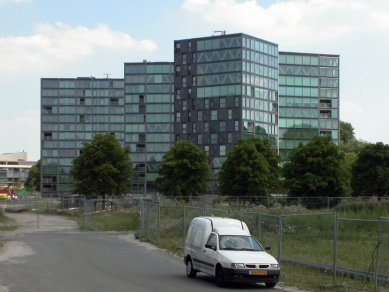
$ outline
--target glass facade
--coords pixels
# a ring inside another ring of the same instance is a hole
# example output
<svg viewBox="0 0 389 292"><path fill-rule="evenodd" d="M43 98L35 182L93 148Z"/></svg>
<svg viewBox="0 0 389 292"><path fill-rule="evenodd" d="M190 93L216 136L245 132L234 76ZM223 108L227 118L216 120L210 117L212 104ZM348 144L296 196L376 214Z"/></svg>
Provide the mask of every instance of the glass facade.
<svg viewBox="0 0 389 292"><path fill-rule="evenodd" d="M270 140L274 148L277 148L278 130L278 45L244 34L234 34L175 41L174 67L175 71L175 140L190 140L207 150L211 167L215 173L219 170L228 153L239 140L252 137L256 137Z"/></svg>
<svg viewBox="0 0 389 292"><path fill-rule="evenodd" d="M131 193L139 193L152 192L156 191L155 185L155 181L158 175L158 167L162 160L163 156L170 148L173 144L173 119L174 115L173 100L173 64L165 62L164 63L144 62L142 63L125 63L125 100L124 104L125 112L125 145L131 148L131 157L135 170L135 178L133 179Z"/></svg>
<svg viewBox="0 0 389 292"><path fill-rule="evenodd" d="M41 79L41 192L43 197L48 197L71 194L73 185L70 173L73 159L78 156L85 142L91 142L94 136L99 133L111 133L117 137L120 143L124 146L124 79L99 79L92 77L87 78L65 79Z"/></svg>
<svg viewBox="0 0 389 292"><path fill-rule="evenodd" d="M278 45L246 34L223 35L174 41L174 62L144 62L124 64L124 79L70 78L41 78L41 187L43 196L54 196L70 194L73 188L70 172L73 159L78 156L85 142L90 142L97 133L113 133L122 145L131 147L131 157L136 173L130 192L135 193L154 192L158 169L164 154L179 140L191 140L207 152L212 170L217 173L229 152L241 139L257 138L269 140L273 148L278 150L283 158L287 158L289 151L302 143L308 143L315 135L329 135L337 145L339 141L339 55L330 55L278 52Z"/></svg>
<svg viewBox="0 0 389 292"><path fill-rule="evenodd" d="M279 52L279 148L280 154L283 158L287 158L290 151L301 143L304 144L309 142L314 136L321 135L326 135L331 136L335 144L339 143L339 55L327 55Z"/></svg>

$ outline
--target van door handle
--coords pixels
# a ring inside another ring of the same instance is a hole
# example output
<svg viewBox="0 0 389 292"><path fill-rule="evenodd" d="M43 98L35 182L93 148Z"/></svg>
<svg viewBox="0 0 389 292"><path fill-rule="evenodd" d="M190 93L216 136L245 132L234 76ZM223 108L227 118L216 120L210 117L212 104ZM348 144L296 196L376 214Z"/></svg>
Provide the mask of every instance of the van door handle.
<svg viewBox="0 0 389 292"><path fill-rule="evenodd" d="M203 252L206 252L206 250L203 250Z"/></svg>

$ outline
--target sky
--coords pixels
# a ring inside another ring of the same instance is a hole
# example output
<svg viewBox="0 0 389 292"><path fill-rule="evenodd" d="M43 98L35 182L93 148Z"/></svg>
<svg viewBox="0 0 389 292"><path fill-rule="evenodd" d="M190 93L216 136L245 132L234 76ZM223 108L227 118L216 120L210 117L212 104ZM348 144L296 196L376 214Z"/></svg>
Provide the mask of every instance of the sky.
<svg viewBox="0 0 389 292"><path fill-rule="evenodd" d="M106 77L123 78L124 62L157 61L173 61L173 40L210 36L216 31L224 30L228 33L246 33L278 44L281 51L333 54L340 54L340 119L352 124L357 139L373 143L380 142L389 143L389 0L162 0L109 0L0 0L0 153L27 152L29 160L38 160L40 156L40 78Z"/></svg>

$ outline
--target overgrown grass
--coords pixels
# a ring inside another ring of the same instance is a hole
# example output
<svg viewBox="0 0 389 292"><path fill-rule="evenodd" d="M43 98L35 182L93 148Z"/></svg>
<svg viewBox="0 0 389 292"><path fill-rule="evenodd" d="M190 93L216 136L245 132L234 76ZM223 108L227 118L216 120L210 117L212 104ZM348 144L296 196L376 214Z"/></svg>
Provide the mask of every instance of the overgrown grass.
<svg viewBox="0 0 389 292"><path fill-rule="evenodd" d="M114 211L101 212L97 212L87 216L79 213L67 213L66 215L71 219L75 220L79 225L81 231L120 231L139 230L139 213L137 208L129 208L131 209L126 209Z"/></svg>
<svg viewBox="0 0 389 292"><path fill-rule="evenodd" d="M0 232L5 231L12 231L18 228L16 227L18 226L15 220L11 219L4 215L3 211L0 207Z"/></svg>
<svg viewBox="0 0 389 292"><path fill-rule="evenodd" d="M336 276L336 286L334 283L333 272L310 268L298 265L286 264L281 265L281 285L298 287L301 289L309 291L322 291L326 290L342 292L365 291L388 291L389 287L388 283L379 282L377 288L374 281L359 277L351 278L347 276L339 275Z"/></svg>
<svg viewBox="0 0 389 292"><path fill-rule="evenodd" d="M16 229L17 229L18 225L17 224L14 220L9 218L5 216L2 209L0 207L0 234L3 232L8 231L12 231ZM2 247L5 243L7 241L0 239L0 247Z"/></svg>

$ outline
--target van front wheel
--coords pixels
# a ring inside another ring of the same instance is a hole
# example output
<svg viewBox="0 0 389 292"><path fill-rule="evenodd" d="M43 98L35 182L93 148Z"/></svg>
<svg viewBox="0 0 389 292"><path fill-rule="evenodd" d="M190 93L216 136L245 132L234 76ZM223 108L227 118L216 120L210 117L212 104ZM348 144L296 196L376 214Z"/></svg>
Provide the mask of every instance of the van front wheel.
<svg viewBox="0 0 389 292"><path fill-rule="evenodd" d="M188 259L186 265L186 271L187 275L189 278L193 278L196 277L197 272L198 271L194 270L192 260L190 259Z"/></svg>
<svg viewBox="0 0 389 292"><path fill-rule="evenodd" d="M221 266L217 266L215 274L215 277L216 285L220 287L223 286L224 282L224 277L223 270Z"/></svg>

